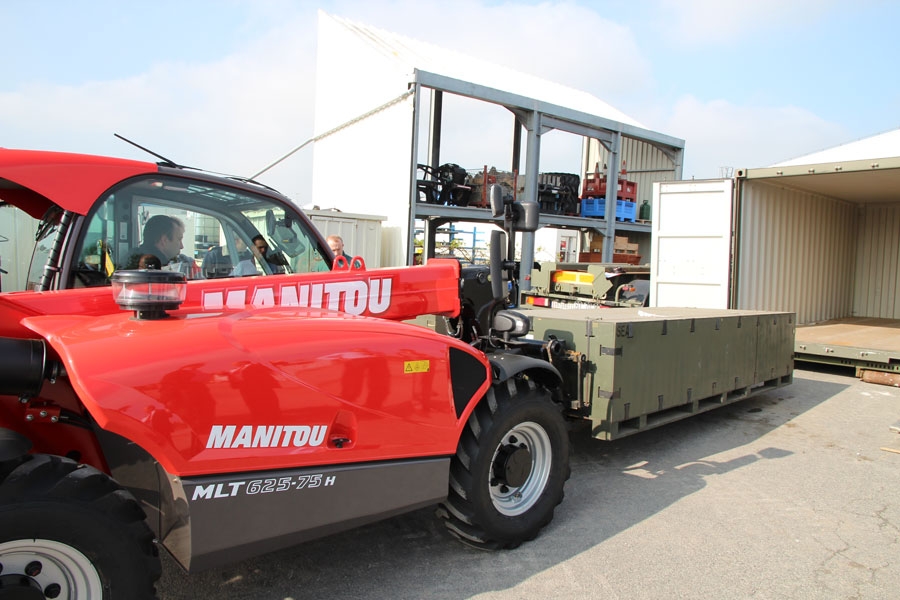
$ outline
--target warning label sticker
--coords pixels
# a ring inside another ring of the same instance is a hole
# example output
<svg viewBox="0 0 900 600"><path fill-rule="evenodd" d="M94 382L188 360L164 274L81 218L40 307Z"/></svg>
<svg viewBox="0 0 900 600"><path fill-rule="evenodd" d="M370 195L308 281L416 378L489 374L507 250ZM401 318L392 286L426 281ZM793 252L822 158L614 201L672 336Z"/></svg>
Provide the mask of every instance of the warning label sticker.
<svg viewBox="0 0 900 600"><path fill-rule="evenodd" d="M430 369L430 360L419 360L417 361L404 361L404 373L419 373L428 372Z"/></svg>

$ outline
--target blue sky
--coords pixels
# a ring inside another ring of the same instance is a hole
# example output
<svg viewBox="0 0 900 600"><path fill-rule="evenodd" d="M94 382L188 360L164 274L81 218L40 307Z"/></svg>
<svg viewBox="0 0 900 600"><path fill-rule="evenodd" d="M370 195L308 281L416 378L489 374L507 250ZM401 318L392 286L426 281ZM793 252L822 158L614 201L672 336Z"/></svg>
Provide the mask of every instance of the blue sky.
<svg viewBox="0 0 900 600"><path fill-rule="evenodd" d="M117 132L181 163L216 171L250 175L313 135L317 10L477 56L589 92L653 129L686 140L685 177L718 178L720 167L761 167L900 127L900 79L893 64L900 53L900 3L862 0L852 3L823 0L677 0L550 2L336 0L329 2L251 0L125 2L106 0L0 0L4 53L0 68L0 146L85 152L137 158L148 157L113 137ZM260 178L305 204L312 152L307 148Z"/></svg>

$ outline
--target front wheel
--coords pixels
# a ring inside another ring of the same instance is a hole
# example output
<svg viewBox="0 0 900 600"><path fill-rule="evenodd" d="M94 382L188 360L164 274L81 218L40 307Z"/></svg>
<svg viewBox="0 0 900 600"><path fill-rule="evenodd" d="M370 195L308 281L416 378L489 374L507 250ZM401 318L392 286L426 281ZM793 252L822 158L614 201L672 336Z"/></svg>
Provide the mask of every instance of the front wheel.
<svg viewBox="0 0 900 600"><path fill-rule="evenodd" d="M134 498L103 473L65 458L46 455L30 455L17 462L0 464L0 598L64 598L78 600L150 599L155 597L154 583L160 574L160 563L152 533L144 521L144 514Z"/></svg>
<svg viewBox="0 0 900 600"><path fill-rule="evenodd" d="M437 511L451 533L467 544L484 549L512 548L534 537L552 518L555 507L562 501L564 485L570 474L568 435L559 407L552 402L548 391L530 380L518 378L495 384L474 410L461 437L456 454L451 461L450 488L447 499Z"/></svg>

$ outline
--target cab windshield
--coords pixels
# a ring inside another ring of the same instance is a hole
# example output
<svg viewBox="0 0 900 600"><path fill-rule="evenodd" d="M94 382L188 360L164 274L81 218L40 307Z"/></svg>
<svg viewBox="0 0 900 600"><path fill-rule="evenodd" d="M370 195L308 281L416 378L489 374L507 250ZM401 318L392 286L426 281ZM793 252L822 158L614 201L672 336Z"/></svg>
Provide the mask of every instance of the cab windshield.
<svg viewBox="0 0 900 600"><path fill-rule="evenodd" d="M55 243L59 246L62 259L59 271L63 287L89 287L108 284L115 270L148 268L179 271L189 279L202 279L267 275L330 270L329 252L306 219L289 206L260 194L207 182L155 174L130 180L99 201L87 216L74 218L70 234L60 223L60 211L49 211L41 225L29 275L29 288L39 281ZM65 239L56 240L58 231Z"/></svg>

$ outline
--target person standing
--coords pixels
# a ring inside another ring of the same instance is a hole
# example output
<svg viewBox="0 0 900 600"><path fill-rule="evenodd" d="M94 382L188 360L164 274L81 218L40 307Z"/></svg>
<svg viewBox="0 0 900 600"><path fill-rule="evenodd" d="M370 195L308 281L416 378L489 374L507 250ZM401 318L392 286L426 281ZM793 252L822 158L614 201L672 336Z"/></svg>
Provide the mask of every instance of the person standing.
<svg viewBox="0 0 900 600"><path fill-rule="evenodd" d="M352 257L344 251L344 243L342 237L334 234L328 236L326 240L329 246L336 256L343 256L347 260L348 264L352 261Z"/></svg>

